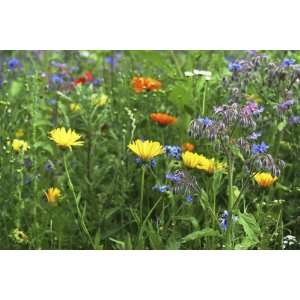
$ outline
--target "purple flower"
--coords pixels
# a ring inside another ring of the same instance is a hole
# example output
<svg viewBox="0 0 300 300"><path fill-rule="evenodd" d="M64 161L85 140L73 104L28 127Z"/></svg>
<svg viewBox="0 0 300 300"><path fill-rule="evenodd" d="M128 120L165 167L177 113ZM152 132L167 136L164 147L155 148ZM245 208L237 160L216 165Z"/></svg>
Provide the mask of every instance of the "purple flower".
<svg viewBox="0 0 300 300"><path fill-rule="evenodd" d="M67 64L54 61L53 62L52 60L51 65L60 69L65 69L67 66Z"/></svg>
<svg viewBox="0 0 300 300"><path fill-rule="evenodd" d="M256 102L248 102L242 109L242 113L247 116L253 115L257 115L263 112L264 110L264 109L261 105L260 108Z"/></svg>
<svg viewBox="0 0 300 300"><path fill-rule="evenodd" d="M295 59L292 59L286 58L282 61L281 66L286 68L291 66L295 64L296 60L295 62Z"/></svg>
<svg viewBox="0 0 300 300"><path fill-rule="evenodd" d="M277 105L277 107L278 111L283 112L287 111L290 107L294 105L297 102L293 99L288 99L290 100L287 100Z"/></svg>
<svg viewBox="0 0 300 300"><path fill-rule="evenodd" d="M180 147L178 146L166 145L164 148L164 149L166 153L169 158L173 158L179 160L181 156L181 152L182 152Z"/></svg>
<svg viewBox="0 0 300 300"><path fill-rule="evenodd" d="M253 155L265 153L268 151L266 150L270 147L265 143L263 142L260 144L253 144L251 150L251 151Z"/></svg>
<svg viewBox="0 0 300 300"><path fill-rule="evenodd" d="M257 138L261 136L261 133L259 132L255 132L251 133L248 137L248 139L253 140L257 140Z"/></svg>
<svg viewBox="0 0 300 300"><path fill-rule="evenodd" d="M92 83L94 87L95 86L100 86L104 81L104 79L102 78L98 78L100 79L94 79Z"/></svg>
<svg viewBox="0 0 300 300"><path fill-rule="evenodd" d="M12 58L8 61L7 65L8 63L8 68L11 70L15 70L16 68L20 66L20 61L16 58Z"/></svg>
<svg viewBox="0 0 300 300"><path fill-rule="evenodd" d="M300 116L291 116L290 118L289 116L288 123L291 125L295 125L300 124Z"/></svg>

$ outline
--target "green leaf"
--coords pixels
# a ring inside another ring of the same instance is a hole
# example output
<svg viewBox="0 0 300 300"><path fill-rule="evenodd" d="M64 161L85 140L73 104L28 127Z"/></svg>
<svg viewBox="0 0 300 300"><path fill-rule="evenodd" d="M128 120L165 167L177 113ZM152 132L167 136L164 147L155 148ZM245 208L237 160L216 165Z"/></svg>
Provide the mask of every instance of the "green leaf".
<svg viewBox="0 0 300 300"><path fill-rule="evenodd" d="M287 123L286 119L285 119L277 125L277 127L280 132L286 127Z"/></svg>
<svg viewBox="0 0 300 300"><path fill-rule="evenodd" d="M185 243L189 241L192 241L200 239L204 237L215 237L220 235L221 234L217 231L211 228L205 228L205 229L198 231L194 231L193 233L189 234L183 238L182 239L182 243Z"/></svg>
<svg viewBox="0 0 300 300"><path fill-rule="evenodd" d="M249 249L253 247L257 244L257 241L252 240L246 237L246 239L245 237L241 243L236 245L235 248L235 250L245 250Z"/></svg>
<svg viewBox="0 0 300 300"><path fill-rule="evenodd" d="M239 213L238 215L238 219L237 223L241 225L243 225L242 226L247 238L252 241L257 243L259 239L259 236L261 232L260 228L255 218L252 214L244 213Z"/></svg>
<svg viewBox="0 0 300 300"><path fill-rule="evenodd" d="M176 84L172 87L168 96L169 101L173 102L177 107L178 109L182 109L185 107L183 106L188 106L192 107L193 105L192 85L192 83L187 81L188 82L181 82Z"/></svg>
<svg viewBox="0 0 300 300"><path fill-rule="evenodd" d="M11 85L9 93L11 97L15 97L21 92L22 88L23 87L21 82L15 81L13 81Z"/></svg>

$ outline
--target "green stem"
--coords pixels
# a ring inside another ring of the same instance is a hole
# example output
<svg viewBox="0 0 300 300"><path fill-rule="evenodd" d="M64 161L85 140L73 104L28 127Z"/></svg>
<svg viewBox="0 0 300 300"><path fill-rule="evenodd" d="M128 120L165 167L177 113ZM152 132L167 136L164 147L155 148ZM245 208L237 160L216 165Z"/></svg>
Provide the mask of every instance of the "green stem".
<svg viewBox="0 0 300 300"><path fill-rule="evenodd" d="M145 166L142 166L141 177L141 181L140 194L141 192L140 197L140 222L142 225L143 221L142 221L143 219L143 206L144 192L144 188L145 172Z"/></svg>
<svg viewBox="0 0 300 300"><path fill-rule="evenodd" d="M174 63L178 73L182 78L184 75L182 71L179 63L174 51L172 50L170 51L172 59Z"/></svg>
<svg viewBox="0 0 300 300"><path fill-rule="evenodd" d="M205 79L204 89L202 103L202 116L206 115L205 114L206 100L206 99L208 84L208 83Z"/></svg>
<svg viewBox="0 0 300 300"><path fill-rule="evenodd" d="M88 239L94 250L96 250L96 248L89 232L84 221L84 218L81 211L80 212L79 203L78 195L77 197L76 195L73 184L70 177L68 168L67 163L66 155L64 155L64 165L68 181L68 184L71 190L76 206L77 213L80 219L80 224L82 229L86 235Z"/></svg>
<svg viewBox="0 0 300 300"><path fill-rule="evenodd" d="M228 249L232 249L232 218L233 198L233 175L234 161L233 161L230 153L229 152L227 157L228 165L228 214L229 212L228 219L228 225L226 233L226 248Z"/></svg>

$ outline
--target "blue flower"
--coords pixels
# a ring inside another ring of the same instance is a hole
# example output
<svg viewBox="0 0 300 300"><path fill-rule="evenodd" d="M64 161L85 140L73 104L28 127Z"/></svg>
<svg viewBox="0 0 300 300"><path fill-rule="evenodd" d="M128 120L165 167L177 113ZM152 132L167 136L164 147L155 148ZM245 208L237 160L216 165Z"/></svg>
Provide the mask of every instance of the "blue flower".
<svg viewBox="0 0 300 300"><path fill-rule="evenodd" d="M16 58L12 58L8 61L7 65L8 63L8 68L11 70L15 70L16 68L20 66L20 61Z"/></svg>
<svg viewBox="0 0 300 300"><path fill-rule="evenodd" d="M98 79L94 79L92 83L93 85L94 86L100 86L104 81L104 79L102 78Z"/></svg>
<svg viewBox="0 0 300 300"><path fill-rule="evenodd" d="M156 184L152 189L157 190L161 193L165 193L165 192L169 191L170 187L167 185L160 185Z"/></svg>
<svg viewBox="0 0 300 300"><path fill-rule="evenodd" d="M113 68L114 68L118 65L120 58L121 60L122 54L120 51L116 51L118 52L115 52L113 56L109 56L105 57L105 61L106 63L111 65L112 67Z"/></svg>
<svg viewBox="0 0 300 300"><path fill-rule="evenodd" d="M253 155L265 153L269 147L266 143L262 142L261 144L253 144L251 150L251 151Z"/></svg>
<svg viewBox="0 0 300 300"><path fill-rule="evenodd" d="M155 168L157 165L157 161L154 159L153 158L150 162L150 166L151 168Z"/></svg>
<svg viewBox="0 0 300 300"><path fill-rule="evenodd" d="M179 174L175 173L169 173L167 174L166 175L166 179L167 179L171 181L174 183L180 183L181 179L182 181L182 176L179 172Z"/></svg>
<svg viewBox="0 0 300 300"><path fill-rule="evenodd" d="M232 72L238 72L242 70L242 65L240 63L236 62L230 62L228 65L228 69Z"/></svg>
<svg viewBox="0 0 300 300"><path fill-rule="evenodd" d="M61 75L54 74L53 76L52 74L51 81L53 84L57 84L59 85L64 83L64 81Z"/></svg>
<svg viewBox="0 0 300 300"><path fill-rule="evenodd" d="M207 117L202 118L200 117L196 120L204 126L204 127L208 127L212 125L213 125L214 121Z"/></svg>
<svg viewBox="0 0 300 300"><path fill-rule="evenodd" d="M50 105L55 105L57 103L56 99L50 99L46 101L48 102L47 103Z"/></svg>
<svg viewBox="0 0 300 300"><path fill-rule="evenodd" d="M193 200L193 199L192 195L188 195L187 194L186 199L188 202L192 202Z"/></svg>
<svg viewBox="0 0 300 300"><path fill-rule="evenodd" d="M169 158L174 158L178 160L180 159L182 150L181 149L179 146L166 145L164 148L164 149L166 153Z"/></svg>
<svg viewBox="0 0 300 300"><path fill-rule="evenodd" d="M292 66L290 65L294 65L296 63L295 59L292 59L286 58L282 61L281 66L282 66L286 68Z"/></svg>
<svg viewBox="0 0 300 300"><path fill-rule="evenodd" d="M53 161L52 163L49 159L45 164L44 166L44 170L48 173L50 173L54 170L54 166Z"/></svg>

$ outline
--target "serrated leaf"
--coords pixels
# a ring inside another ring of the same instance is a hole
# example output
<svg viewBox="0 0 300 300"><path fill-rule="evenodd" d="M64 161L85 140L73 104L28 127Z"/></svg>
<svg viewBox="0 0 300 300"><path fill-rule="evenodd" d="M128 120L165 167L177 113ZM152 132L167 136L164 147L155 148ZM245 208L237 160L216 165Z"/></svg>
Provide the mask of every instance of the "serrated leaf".
<svg viewBox="0 0 300 300"><path fill-rule="evenodd" d="M237 223L241 225L242 225L243 228L247 238L254 242L258 242L258 236L260 235L261 231L259 226L255 218L252 214L244 213L239 213Z"/></svg>

